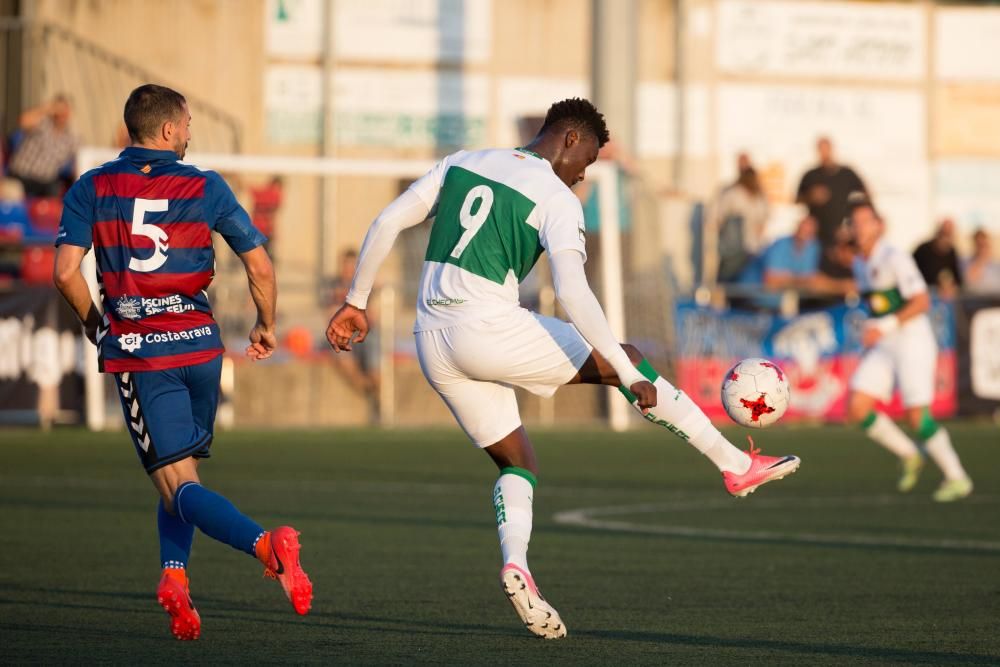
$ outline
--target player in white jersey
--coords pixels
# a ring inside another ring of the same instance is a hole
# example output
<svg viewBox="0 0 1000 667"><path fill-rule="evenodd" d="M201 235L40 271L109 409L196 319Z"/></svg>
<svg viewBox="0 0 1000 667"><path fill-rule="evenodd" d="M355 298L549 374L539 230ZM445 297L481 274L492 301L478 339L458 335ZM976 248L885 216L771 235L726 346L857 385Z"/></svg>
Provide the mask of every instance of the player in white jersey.
<svg viewBox="0 0 1000 667"><path fill-rule="evenodd" d="M861 255L855 259L854 274L860 290L867 300L871 315L862 332L862 342L866 350L850 382L849 414L852 420L861 424L868 436L899 457L903 470L897 489L906 493L915 486L924 462L920 449L890 418L876 408L877 401L887 402L892 396L894 386L898 386L910 425L925 444L925 451L941 469L945 479L932 497L941 502L958 500L970 495L973 485L952 446L947 430L935 421L929 410L933 396L938 349L928 314L931 303L926 283L910 255L888 244L883 238L884 224L870 202L862 201L854 203L850 212L850 226Z"/></svg>
<svg viewBox="0 0 1000 667"><path fill-rule="evenodd" d="M518 386L547 397L564 384L585 383L615 385L648 420L664 427L696 447L720 469L728 492L743 497L759 486L793 472L800 465L798 457L767 457L752 448L744 453L728 442L689 398L661 377L633 346L618 344L584 276L586 254L582 206L569 187L580 181L609 135L602 115L587 100L571 99L553 104L537 137L527 147L456 153L445 158L392 203L376 219L365 238L351 290L330 323L326 336L336 352L363 341L369 326L364 310L377 271L400 231L434 216L422 274L415 332L418 355L423 372L475 445L484 449L501 470L492 494L503 558L500 584L528 630L547 639L566 636L566 628L555 609L542 598L528 568L526 556L532 527L532 505L537 473L536 457L520 420L513 387ZM521 309L517 289L543 251L548 253L556 294L573 324Z"/></svg>

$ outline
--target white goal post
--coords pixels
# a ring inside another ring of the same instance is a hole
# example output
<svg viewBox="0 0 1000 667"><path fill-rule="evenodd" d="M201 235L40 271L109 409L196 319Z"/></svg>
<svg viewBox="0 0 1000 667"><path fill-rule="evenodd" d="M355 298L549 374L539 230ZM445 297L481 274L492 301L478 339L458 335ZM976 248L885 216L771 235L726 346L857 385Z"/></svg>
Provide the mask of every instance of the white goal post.
<svg viewBox="0 0 1000 667"><path fill-rule="evenodd" d="M185 161L201 168L248 174L294 174L318 177L349 176L366 176L403 179L415 179L430 169L434 161L420 160L378 160L257 155L205 154L191 153ZM587 178L593 181L599 193L602 292L605 310L614 335L621 341L625 340L625 324L622 257L620 233L618 180L613 163L601 161L588 168ZM103 430L107 424L103 382L97 367L97 356L94 346L85 345L85 381L87 426L92 430ZM617 388L608 388L609 426L618 431L628 429L630 408L618 395ZM86 147L78 152L77 162L81 173L118 157L118 152L106 148ZM93 253L88 253L84 267L95 302L99 302ZM392 382L384 382L382 397L391 403Z"/></svg>

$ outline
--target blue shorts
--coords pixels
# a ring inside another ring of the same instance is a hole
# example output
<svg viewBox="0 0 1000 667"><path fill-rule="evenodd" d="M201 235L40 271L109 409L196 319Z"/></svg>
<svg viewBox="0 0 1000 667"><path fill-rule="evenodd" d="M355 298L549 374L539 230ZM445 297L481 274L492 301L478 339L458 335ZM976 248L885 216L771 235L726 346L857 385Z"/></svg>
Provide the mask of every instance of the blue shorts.
<svg viewBox="0 0 1000 667"><path fill-rule="evenodd" d="M125 420L140 460L148 473L187 457L208 458L213 436L214 422L218 404L222 359L221 355L213 360L195 365L155 371L137 371L114 373Z"/></svg>

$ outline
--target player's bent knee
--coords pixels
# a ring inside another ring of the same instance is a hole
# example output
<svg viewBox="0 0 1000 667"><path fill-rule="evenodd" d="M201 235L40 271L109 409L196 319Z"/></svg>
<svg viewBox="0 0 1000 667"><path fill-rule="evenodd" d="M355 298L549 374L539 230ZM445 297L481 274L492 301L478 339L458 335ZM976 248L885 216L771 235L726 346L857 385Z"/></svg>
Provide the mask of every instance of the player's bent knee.
<svg viewBox="0 0 1000 667"><path fill-rule="evenodd" d="M851 394L848 403L848 417L853 422L861 422L866 418L872 409L873 405L867 397L855 392Z"/></svg>
<svg viewBox="0 0 1000 667"><path fill-rule="evenodd" d="M189 457L162 467L150 473L150 478L160 495L168 512L174 513L174 499L178 489L186 483L191 482L200 482L197 472L197 460Z"/></svg>

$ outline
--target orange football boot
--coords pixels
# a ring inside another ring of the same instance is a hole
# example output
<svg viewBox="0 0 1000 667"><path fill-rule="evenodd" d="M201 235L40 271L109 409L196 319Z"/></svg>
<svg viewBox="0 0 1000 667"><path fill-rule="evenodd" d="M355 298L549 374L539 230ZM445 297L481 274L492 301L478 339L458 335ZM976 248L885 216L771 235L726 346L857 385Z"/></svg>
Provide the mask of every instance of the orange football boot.
<svg viewBox="0 0 1000 667"><path fill-rule="evenodd" d="M800 465L801 461L798 457L791 455L780 457L765 456L760 454L760 449L754 447L753 439L748 436L749 446L747 453L752 461L749 470L741 475L728 471L723 473L724 482L727 490L732 496L745 497L754 491L760 486L774 480L779 480L796 471Z"/></svg>
<svg viewBox="0 0 1000 667"><path fill-rule="evenodd" d="M264 534L259 540L255 549L258 558L265 566L264 576L278 580L297 613L305 616L310 609L313 595L313 589L311 581L300 565L299 554L301 547L298 539L299 533L289 526L282 526Z"/></svg>
<svg viewBox="0 0 1000 667"><path fill-rule="evenodd" d="M199 638L201 627L200 617L192 602L189 592L189 583L184 568L165 568L157 589L157 601L171 617L171 629L174 636L179 640L194 640Z"/></svg>

